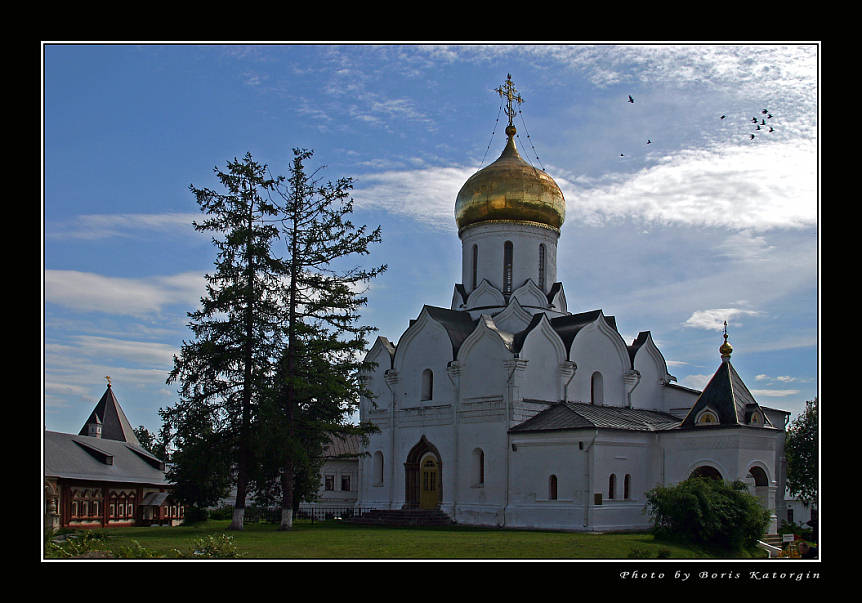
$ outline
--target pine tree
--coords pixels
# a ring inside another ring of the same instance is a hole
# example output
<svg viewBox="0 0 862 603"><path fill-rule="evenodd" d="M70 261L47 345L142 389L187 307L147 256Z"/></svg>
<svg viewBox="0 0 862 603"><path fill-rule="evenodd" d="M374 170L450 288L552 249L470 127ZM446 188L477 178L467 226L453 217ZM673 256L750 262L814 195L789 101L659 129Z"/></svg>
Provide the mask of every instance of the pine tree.
<svg viewBox="0 0 862 603"><path fill-rule="evenodd" d="M254 468L255 421L262 391L271 377L281 344L284 293L282 286L285 267L272 248L279 235L275 220L279 210L270 197L280 181L268 176L267 166L258 164L248 152L242 159L228 162L226 171L213 169L225 192L189 186L206 218L193 226L198 231L213 233L213 242L218 251L214 275L206 274L207 288L199 309L188 314L195 340L183 343L167 382L179 381L180 402L162 412L162 417L176 432L175 479L203 479L203 474L192 469L200 464L193 451L206 454L207 446L212 446L211 453L225 455L229 458L210 459L202 466L222 474L210 476L214 484L225 484L227 468L235 472L236 498L231 529L242 530L248 484Z"/></svg>
<svg viewBox="0 0 862 603"><path fill-rule="evenodd" d="M285 243L288 282L285 330L286 343L281 360L276 408L280 411L283 441L280 475L282 499L281 529L292 528L296 476L310 461L309 450L319 450L330 433L351 431L344 420L357 408L360 393L368 394L357 376L362 363L358 358L367 345L366 335L374 328L358 324L359 310L368 301L359 288L386 269L385 265L368 269L357 267L338 268L349 256L369 254L369 245L381 241L380 226L368 233L365 226L356 227L349 219L354 207L349 193L353 182L348 177L325 183L316 180L318 171L308 175L304 164L314 153L303 149L295 149L286 189L277 187L283 203L282 237Z"/></svg>

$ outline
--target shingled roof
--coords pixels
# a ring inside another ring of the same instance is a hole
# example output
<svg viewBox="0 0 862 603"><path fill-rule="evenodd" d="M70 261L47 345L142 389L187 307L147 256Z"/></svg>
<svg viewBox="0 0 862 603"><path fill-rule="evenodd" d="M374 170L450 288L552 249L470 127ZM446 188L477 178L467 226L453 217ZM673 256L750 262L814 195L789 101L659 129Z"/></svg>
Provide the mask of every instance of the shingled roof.
<svg viewBox="0 0 862 603"><path fill-rule="evenodd" d="M122 441L139 446L141 445L113 392L109 383L105 392L77 435L88 436L88 425L99 421L102 425L101 434L102 439Z"/></svg>
<svg viewBox="0 0 862 603"><path fill-rule="evenodd" d="M749 425L751 414L760 407L728 359L722 361L715 374L700 395L681 424L681 428L694 428L696 418L701 411L708 408L716 413L718 417L718 426L728 426ZM761 413L766 427L773 427L766 414L761 408Z"/></svg>
<svg viewBox="0 0 862 603"><path fill-rule="evenodd" d="M679 419L667 413L649 410L597 405L565 401L555 404L519 425L514 427L509 431L517 433L585 429L612 429L630 431L665 431L677 428L680 423Z"/></svg>
<svg viewBox="0 0 862 603"><path fill-rule="evenodd" d="M119 441L86 436L47 431L44 434L44 476L58 478L145 484L161 486L169 485L165 476L164 463L138 445Z"/></svg>

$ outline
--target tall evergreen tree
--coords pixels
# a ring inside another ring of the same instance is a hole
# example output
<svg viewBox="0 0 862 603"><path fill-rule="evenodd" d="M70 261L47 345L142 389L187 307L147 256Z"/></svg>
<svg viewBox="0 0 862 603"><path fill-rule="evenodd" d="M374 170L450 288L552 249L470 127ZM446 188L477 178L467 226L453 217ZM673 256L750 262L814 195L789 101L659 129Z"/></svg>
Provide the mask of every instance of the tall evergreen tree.
<svg viewBox="0 0 862 603"><path fill-rule="evenodd" d="M791 495L798 496L800 500L806 504L816 503L818 488L818 423L817 398L811 401L807 401L804 411L796 417L787 430L785 442L785 456L787 464L787 487Z"/></svg>
<svg viewBox="0 0 862 603"><path fill-rule="evenodd" d="M358 358L367 345L366 335L374 328L359 324L359 310L367 301L360 288L386 269L385 265L367 269L355 266L339 267L349 256L369 254L369 245L381 241L380 227L368 232L365 226L356 226L348 219L353 210L352 179L344 178L324 183L317 179L318 171L308 174L304 165L314 153L296 148L286 188L276 187L283 201L282 237L285 243L288 283L285 327L286 345L283 350L277 406L282 416L283 453L281 463L282 518L280 529L292 528L296 475L308 461L308 449L315 449L332 430L347 430L345 419L358 405L359 393L367 393L357 375L362 362Z"/></svg>
<svg viewBox="0 0 862 603"><path fill-rule="evenodd" d="M279 236L279 229L274 222L279 210L270 197L279 181L268 176L267 166L258 164L248 152L242 159L227 163L227 170L213 169L225 192L189 186L206 218L193 226L198 231L213 233L212 241L218 250L214 275L206 274L207 288L199 309L188 314L195 340L183 343L167 382L179 381L180 402L161 413L164 420L175 429L178 446L213 444L212 453L229 455L229 463L211 463L212 468L230 466L235 472L236 498L231 529L242 529L248 484L253 470L254 426L261 393L267 380L271 377L281 344L281 332L284 264L274 253L272 246ZM181 452L174 457L176 479L194 478L198 473L184 471L193 464L188 450Z"/></svg>

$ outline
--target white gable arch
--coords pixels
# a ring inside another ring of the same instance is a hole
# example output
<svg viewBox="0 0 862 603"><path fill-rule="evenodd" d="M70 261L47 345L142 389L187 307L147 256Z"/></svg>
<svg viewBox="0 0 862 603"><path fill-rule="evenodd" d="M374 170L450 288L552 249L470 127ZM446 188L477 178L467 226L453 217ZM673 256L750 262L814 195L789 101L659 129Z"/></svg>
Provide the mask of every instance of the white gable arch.
<svg viewBox="0 0 862 603"><path fill-rule="evenodd" d="M546 294L534 283L532 279L528 279L525 283L511 294L511 298L517 299L522 307L527 307L541 309L545 309L549 306Z"/></svg>
<svg viewBox="0 0 862 603"><path fill-rule="evenodd" d="M568 358L576 363L578 368L568 391L569 399L589 403L593 398L592 389L594 381L594 373L599 372L601 376L602 390L601 403L614 406L626 406L628 403L624 380L624 376L630 369L630 359L626 345L617 331L606 322L604 314L600 313L594 321L580 329L575 335L571 344Z"/></svg>
<svg viewBox="0 0 862 603"><path fill-rule="evenodd" d="M533 315L522 307L517 299L512 299L506 308L493 316L493 320L499 329L512 333L516 333L525 329L529 324L532 319Z"/></svg>
<svg viewBox="0 0 862 603"><path fill-rule="evenodd" d="M461 362L468 362L472 351L484 340L492 342L493 347L498 347L501 353L511 356L510 344L504 338L508 334L499 330L494 321L490 316L483 314L478 321L476 326L459 348L457 360Z"/></svg>
<svg viewBox="0 0 862 603"><path fill-rule="evenodd" d="M561 371L563 364L567 362L567 356L565 346L558 333L554 330L545 314L541 314L539 321L525 336L519 351L519 358L527 360L525 373L521 381L521 394L523 398L556 402L564 398L565 387L571 375Z"/></svg>
<svg viewBox="0 0 862 603"><path fill-rule="evenodd" d="M510 347L512 334L502 333L498 330L489 316L482 314L473 332L463 342L458 352L458 361L462 368L460 384L462 398L466 401L502 396L505 390L507 377L504 363L513 357Z"/></svg>
<svg viewBox="0 0 862 603"><path fill-rule="evenodd" d="M483 279L479 286L469 294L466 305L466 309L492 307L502 307L506 305L505 299L501 291L496 288L485 279Z"/></svg>

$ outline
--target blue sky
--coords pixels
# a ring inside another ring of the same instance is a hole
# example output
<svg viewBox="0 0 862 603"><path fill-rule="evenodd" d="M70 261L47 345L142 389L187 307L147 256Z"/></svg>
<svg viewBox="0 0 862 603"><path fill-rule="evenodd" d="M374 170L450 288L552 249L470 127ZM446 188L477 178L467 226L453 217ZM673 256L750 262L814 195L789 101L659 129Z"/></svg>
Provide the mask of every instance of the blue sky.
<svg viewBox="0 0 862 603"><path fill-rule="evenodd" d="M460 282L460 243L452 214L457 191L470 175L498 157L505 141L499 97L492 91L510 76L524 99L516 141L523 157L547 171L561 187L568 205L558 250L558 279L563 282L570 312L599 309L614 317L626 342L649 329L680 384L701 389L718 366L723 321L727 319L734 366L762 405L798 413L818 392L819 47L815 44L394 45L390 44L248 45L83 45L46 43L43 47L43 156L44 426L51 431L77 432L102 394L108 377L131 423L159 429L158 409L174 403L176 386L165 383L174 355L191 336L186 313L197 308L216 253L208 238L190 226L201 215L188 185L216 187L213 169L247 153L285 175L295 146L314 150L310 168L325 166L326 178L354 178L355 222L382 226L383 241L363 263L389 265L389 270L371 284L363 319L395 342L425 304L449 307L455 282ZM766 119L763 108L773 115L759 132L751 118Z"/></svg>

